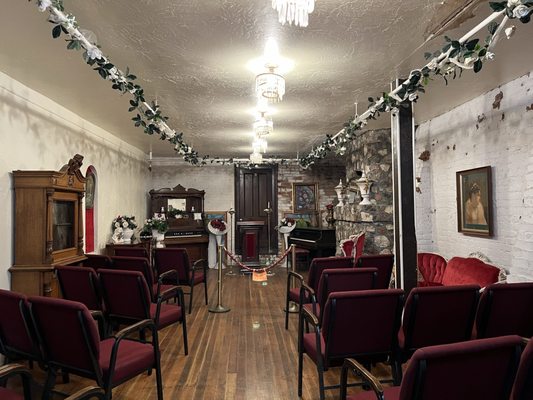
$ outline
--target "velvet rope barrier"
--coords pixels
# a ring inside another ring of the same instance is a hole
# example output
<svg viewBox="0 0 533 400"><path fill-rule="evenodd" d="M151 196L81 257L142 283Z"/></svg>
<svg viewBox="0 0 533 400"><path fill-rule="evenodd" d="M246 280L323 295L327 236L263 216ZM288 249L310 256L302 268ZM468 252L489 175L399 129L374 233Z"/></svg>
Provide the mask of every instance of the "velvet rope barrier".
<svg viewBox="0 0 533 400"><path fill-rule="evenodd" d="M259 271L265 272L272 268L276 267L277 266L286 258L291 251L291 247L290 247L272 264L266 267L258 268L252 268L244 264L237 259L234 254L233 254L225 247L224 246L224 250L229 257L234 262L240 267L247 270L254 272L261 272Z"/></svg>

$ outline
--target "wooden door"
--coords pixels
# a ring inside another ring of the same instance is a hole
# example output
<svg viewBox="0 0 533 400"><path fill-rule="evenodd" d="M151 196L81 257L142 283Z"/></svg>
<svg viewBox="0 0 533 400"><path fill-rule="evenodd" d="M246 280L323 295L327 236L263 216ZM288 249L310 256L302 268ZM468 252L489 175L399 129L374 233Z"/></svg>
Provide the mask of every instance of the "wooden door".
<svg viewBox="0 0 533 400"><path fill-rule="evenodd" d="M236 204L235 209L236 213L235 215L236 221L264 221L264 226L259 233L259 248L260 254L268 254L269 248L268 233L269 219L268 215L265 211L269 205L272 210L270 217L270 252L276 254L278 249L277 240L277 233L274 229L277 224L277 166L264 166L253 168L235 167L235 198ZM242 242L240 233L236 230L235 241L235 249L238 254L242 254Z"/></svg>

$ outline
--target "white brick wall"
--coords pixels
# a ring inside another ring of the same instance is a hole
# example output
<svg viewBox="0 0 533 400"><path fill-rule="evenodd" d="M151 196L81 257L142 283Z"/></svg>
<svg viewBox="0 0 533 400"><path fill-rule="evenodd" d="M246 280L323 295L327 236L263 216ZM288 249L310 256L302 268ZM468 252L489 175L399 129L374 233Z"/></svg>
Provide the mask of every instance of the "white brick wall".
<svg viewBox="0 0 533 400"><path fill-rule="evenodd" d="M430 160L423 163L421 193L416 195L416 209L417 237L419 251L431 251L440 253L446 257L465 256L474 251L480 251L488 256L494 264L502 266L510 272L509 281L533 280L533 111L528 111L526 107L533 107L533 78L528 74L491 91L440 116L420 125L416 133L416 156L426 149L431 152ZM457 216L455 172L490 165L492 169L494 237L482 238L467 236L457 232ZM504 94L499 108L493 108L494 98L500 91Z"/></svg>

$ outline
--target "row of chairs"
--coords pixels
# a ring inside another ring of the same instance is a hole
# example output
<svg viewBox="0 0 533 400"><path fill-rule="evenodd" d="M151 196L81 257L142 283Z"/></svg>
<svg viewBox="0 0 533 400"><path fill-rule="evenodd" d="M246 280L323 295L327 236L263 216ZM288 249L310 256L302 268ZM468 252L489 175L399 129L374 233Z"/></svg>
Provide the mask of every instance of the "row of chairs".
<svg viewBox="0 0 533 400"><path fill-rule="evenodd" d="M354 359L345 360L341 374L341 400L367 400L371 399L404 400L443 400L458 399L481 400L533 400L533 340L525 340L513 335L422 348L415 352L407 368L401 385L385 388L367 369ZM373 392L364 392L347 396L347 379L349 370L353 372L372 388ZM523 353L521 348L527 343Z"/></svg>
<svg viewBox="0 0 533 400"><path fill-rule="evenodd" d="M289 303L292 301L300 306L306 303L311 303L313 295L321 293L319 286L321 277L324 270L353 268L357 269L364 268L376 268L376 274L371 288L384 289L389 287L390 280L394 263L394 255L390 254L383 254L381 255L363 255L356 258L352 256L342 257L333 257L315 258L311 263L306 281L300 274L289 270L287 281L287 287L285 303L285 329L288 329L289 315ZM291 288L293 280L299 283ZM365 287L359 287L357 290L365 289Z"/></svg>
<svg viewBox="0 0 533 400"><path fill-rule="evenodd" d="M91 313L83 303L61 299L36 296L28 297L16 292L0 290L0 350L9 360L18 359L37 361L47 372L42 399L49 400L54 387L57 374L61 371L64 377L72 374L95 380L98 386L104 389L104 399L110 399L113 388L130 379L145 372L149 373L155 369L158 400L163 400L163 389L160 364L160 356L157 327L152 319L144 319L119 331L112 336L102 338L94 318L99 312ZM133 335L139 335L143 340L134 340ZM150 333L150 340L146 340L146 330Z"/></svg>
<svg viewBox="0 0 533 400"><path fill-rule="evenodd" d="M479 295L480 287L476 285L416 288L411 291L404 305L404 291L396 289L382 289L341 291L342 287L338 284L334 291L328 294L327 300L318 313L309 305L302 306L298 336L299 361L298 374L298 390L301 395L303 355L307 354L317 365L321 400L324 396L324 390L338 386L324 387L323 372L331 366L339 365L346 357L360 357L370 369L370 362L389 359L392 369L393 382L398 385L402 378L401 364L408 360L415 350L424 347L466 341L471 339L494 337L512 334L528 337L533 336L533 320L530 313L533 308L533 283L491 284ZM335 275L342 271L351 271L342 269L324 270L321 281L327 281L329 275ZM303 320L314 327L314 333L304 333Z"/></svg>
<svg viewBox="0 0 533 400"><path fill-rule="evenodd" d="M189 301L189 314L191 313L194 287L199 284L204 284L204 290L205 304L208 305L207 280L207 265L206 261L202 259L191 263L188 256L187 250L183 248L158 248L154 249L153 260L153 266L150 262L150 258L143 247L115 247L115 256L109 257L105 255L89 254L85 254L86 258L81 265L92 268L97 271L101 268L112 269L119 269L136 270L142 272L154 296L160 285L177 285L186 286L190 289L185 294L190 296ZM176 271L169 275L167 271ZM167 288L163 287L163 291Z"/></svg>

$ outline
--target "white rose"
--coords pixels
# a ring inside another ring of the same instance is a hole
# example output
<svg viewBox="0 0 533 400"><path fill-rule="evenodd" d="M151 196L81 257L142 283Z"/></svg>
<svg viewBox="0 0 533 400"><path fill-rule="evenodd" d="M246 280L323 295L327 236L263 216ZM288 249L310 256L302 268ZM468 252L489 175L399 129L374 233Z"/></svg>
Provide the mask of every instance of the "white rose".
<svg viewBox="0 0 533 400"><path fill-rule="evenodd" d="M292 226L292 223L288 222L290 223L287 223L287 226L290 227Z"/></svg>
<svg viewBox="0 0 533 400"><path fill-rule="evenodd" d="M485 57L487 58L485 59L492 60L495 58L495 54L491 52L487 52Z"/></svg>
<svg viewBox="0 0 533 400"><path fill-rule="evenodd" d="M510 7L516 6L521 4L521 0L508 0L507 5L507 7L512 8Z"/></svg>
<svg viewBox="0 0 533 400"><path fill-rule="evenodd" d="M120 227L120 223L118 222L119 221L115 222L115 227L118 228Z"/></svg>
<svg viewBox="0 0 533 400"><path fill-rule="evenodd" d="M516 18L520 18L525 17L529 14L530 10L528 6L523 5L519 5L513 9L513 16Z"/></svg>
<svg viewBox="0 0 533 400"><path fill-rule="evenodd" d="M47 8L51 6L52 5L52 1L50 0L39 0L38 5L38 7L39 11L43 12L47 10Z"/></svg>
<svg viewBox="0 0 533 400"><path fill-rule="evenodd" d="M90 59L98 59L102 58L102 54L101 50L97 47L96 46L92 46L87 50L87 54Z"/></svg>
<svg viewBox="0 0 533 400"><path fill-rule="evenodd" d="M127 228L129 225L127 221L125 221L122 223L122 227L124 228Z"/></svg>
<svg viewBox="0 0 533 400"><path fill-rule="evenodd" d="M411 93L408 98L410 102L417 100L418 98L418 94L416 93Z"/></svg>

